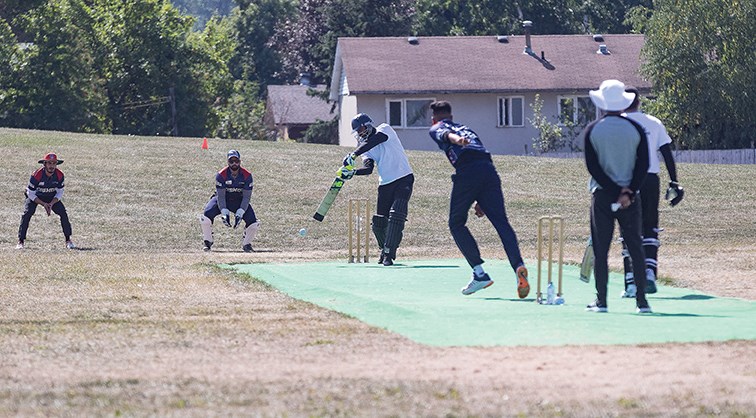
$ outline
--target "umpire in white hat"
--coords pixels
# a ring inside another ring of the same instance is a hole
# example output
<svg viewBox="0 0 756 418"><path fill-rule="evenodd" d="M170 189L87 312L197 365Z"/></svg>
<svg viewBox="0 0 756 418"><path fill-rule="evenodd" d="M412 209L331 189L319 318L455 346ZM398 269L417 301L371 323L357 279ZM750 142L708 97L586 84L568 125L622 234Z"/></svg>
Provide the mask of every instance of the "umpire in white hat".
<svg viewBox="0 0 756 418"><path fill-rule="evenodd" d="M639 190L646 176L649 165L647 138L643 128L635 122L620 115L633 102L635 94L625 92L625 85L617 80L604 80L598 90L589 91L594 104L605 113L603 117L588 125L584 130L585 144L585 159L590 178L589 187L592 194L591 211L591 234L595 256L594 272L596 289L596 300L585 309L592 312L607 312L608 254L614 231L614 220L618 222L636 271L644 271L644 251L642 245L642 222ZM646 298L646 280L642 275L636 279L636 312L641 313L650 313L651 309Z"/></svg>

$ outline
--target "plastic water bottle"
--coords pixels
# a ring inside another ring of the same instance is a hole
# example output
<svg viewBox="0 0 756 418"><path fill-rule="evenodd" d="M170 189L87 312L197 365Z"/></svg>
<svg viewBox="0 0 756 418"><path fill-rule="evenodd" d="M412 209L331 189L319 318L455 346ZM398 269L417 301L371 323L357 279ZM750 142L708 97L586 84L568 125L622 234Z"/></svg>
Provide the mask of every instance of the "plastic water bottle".
<svg viewBox="0 0 756 418"><path fill-rule="evenodd" d="M547 304L555 304L555 289L553 283L554 282L549 282L547 286L546 292L547 294Z"/></svg>

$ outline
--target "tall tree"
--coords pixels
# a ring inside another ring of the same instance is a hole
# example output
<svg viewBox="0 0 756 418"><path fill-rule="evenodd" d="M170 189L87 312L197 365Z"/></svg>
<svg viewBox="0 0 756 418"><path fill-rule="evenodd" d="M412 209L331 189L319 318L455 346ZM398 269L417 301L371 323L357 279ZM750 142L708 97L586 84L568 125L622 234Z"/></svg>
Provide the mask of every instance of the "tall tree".
<svg viewBox="0 0 756 418"><path fill-rule="evenodd" d="M644 72L653 82L658 99L650 105L650 109L665 122L677 144L684 148L736 148L752 146L756 124L753 113L756 103L756 2L740 0L655 0L655 8L647 24Z"/></svg>
<svg viewBox="0 0 756 418"><path fill-rule="evenodd" d="M273 36L277 24L291 18L295 10L295 3L291 0L236 0L238 4L231 17L232 37L236 39L237 44L236 49L229 62L230 70L236 79L257 83L260 90L257 94L262 94L268 84L282 82L276 76L281 67L278 51L274 48L270 48L269 44Z"/></svg>
<svg viewBox="0 0 756 418"><path fill-rule="evenodd" d="M108 129L104 112L106 103L102 80L98 77L94 64L95 60L91 52L90 37L85 28L89 21L84 3L79 0L51 0L18 18L19 25L30 38L31 44L18 58L22 64L18 66L14 76L15 92L13 107L7 114L4 124L11 126L72 131L103 132Z"/></svg>
<svg viewBox="0 0 756 418"><path fill-rule="evenodd" d="M300 72L310 72L319 83L329 83L337 38L341 36L405 36L410 34L412 21L414 16L414 0L301 0L296 17L288 20L277 30L271 45L281 53L282 63L281 78L291 82L296 80Z"/></svg>
<svg viewBox="0 0 756 418"><path fill-rule="evenodd" d="M210 73L203 68L213 68L217 60L209 51L202 38L191 32L193 18L181 15L167 0L141 0L125 2L115 2L107 0L89 0L92 4L92 12L96 21L95 32L98 39L98 55L109 98L109 116L112 121L114 133L130 133L148 135L169 135L172 131L172 108L166 101L172 88L174 93L178 131L180 135L203 136L207 131L207 125L215 95L209 89L214 73Z"/></svg>

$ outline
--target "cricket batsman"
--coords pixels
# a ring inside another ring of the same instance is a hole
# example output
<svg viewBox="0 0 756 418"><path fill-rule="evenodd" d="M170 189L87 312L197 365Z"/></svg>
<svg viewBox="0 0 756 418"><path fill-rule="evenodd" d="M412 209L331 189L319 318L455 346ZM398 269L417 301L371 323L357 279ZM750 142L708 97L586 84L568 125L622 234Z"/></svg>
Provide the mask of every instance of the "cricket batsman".
<svg viewBox="0 0 756 418"><path fill-rule="evenodd" d="M372 219L372 230L381 252L378 263L390 267L396 258L396 253L403 236L403 232L408 213L408 204L413 190L414 176L403 147L397 134L392 127L385 123L375 126L372 119L366 114L360 112L351 121L352 132L358 142L358 147L344 158L341 178L347 180L355 176L370 175L377 165L379 182L376 212ZM354 159L358 156L362 156L364 166L358 169L348 169L354 166Z"/></svg>

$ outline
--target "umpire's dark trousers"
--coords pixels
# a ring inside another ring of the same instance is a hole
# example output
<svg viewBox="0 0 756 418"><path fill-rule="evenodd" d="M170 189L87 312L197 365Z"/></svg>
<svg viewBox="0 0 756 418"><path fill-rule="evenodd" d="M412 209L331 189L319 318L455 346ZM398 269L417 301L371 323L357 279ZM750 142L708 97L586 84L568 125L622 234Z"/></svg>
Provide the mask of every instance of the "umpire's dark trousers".
<svg viewBox="0 0 756 418"><path fill-rule="evenodd" d="M25 202L25 207L18 233L18 239L22 242L26 240L27 233L31 218L35 214L36 210L39 205L27 198ZM72 228L65 207L61 201L57 201L51 208L53 212L59 216L64 236L67 242L72 234ZM45 199L41 198L39 199L48 203L54 198Z"/></svg>
<svg viewBox="0 0 756 418"><path fill-rule="evenodd" d="M477 243L466 225L470 209L474 203L478 202L481 208L496 230L499 236L513 270L517 269L523 263L516 235L508 220L502 191L500 178L491 160L487 157L466 162L462 165L457 167L456 172L452 177L453 184L450 203L449 227L455 242L471 267L483 263Z"/></svg>
<svg viewBox="0 0 756 418"><path fill-rule="evenodd" d="M642 228L641 197L637 196L627 209L620 209L615 212L611 211L611 205L616 202L616 198L603 190L598 188L592 195L591 216L591 233L595 257L594 274L598 301L602 306L607 306L608 262L608 254L614 231L614 220L618 222L622 236L632 259L634 271L644 272L644 253L641 234ZM645 274L638 274L635 278L637 289L636 301L641 305L646 306L645 293L646 281Z"/></svg>

